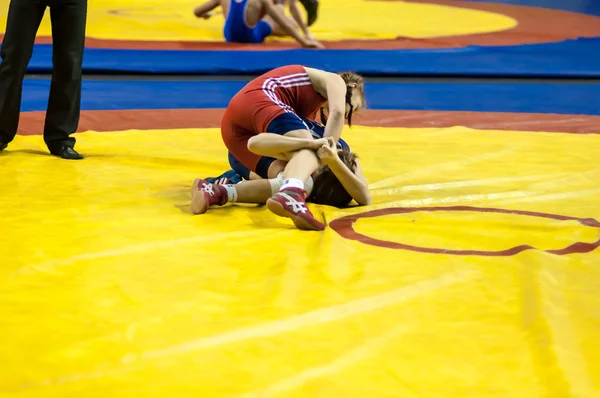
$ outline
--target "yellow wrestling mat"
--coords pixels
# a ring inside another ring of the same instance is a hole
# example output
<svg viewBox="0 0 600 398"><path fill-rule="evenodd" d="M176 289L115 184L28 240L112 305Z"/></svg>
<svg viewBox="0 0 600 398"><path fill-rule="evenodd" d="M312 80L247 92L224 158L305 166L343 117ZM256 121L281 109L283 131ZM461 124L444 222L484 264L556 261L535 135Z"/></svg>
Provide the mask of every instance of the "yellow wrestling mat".
<svg viewBox="0 0 600 398"><path fill-rule="evenodd" d="M7 397L286 397L387 397L468 398L599 397L600 384L600 249L574 254L551 254L566 247L587 247L600 238L598 229L590 219L600 220L600 135L471 130L467 128L425 129L356 127L343 133L361 159L375 197L373 206L343 210L314 206L312 211L329 221L375 209L434 207L437 211L418 211L357 220L353 230L373 238L442 252L384 248L346 239L330 228L321 233L296 231L286 219L276 218L263 207L237 205L214 209L202 216L189 215L189 189L194 177L214 175L227 167L226 154L217 129L78 133L78 149L89 156L85 161L71 162L46 156L42 137L19 137L0 158L1 227L0 308L0 357L2 361L0 395ZM499 256L452 254L452 250L500 251L526 244L538 248ZM568 216L584 222L512 213L481 212L482 207ZM438 207L469 206L462 210Z"/></svg>
<svg viewBox="0 0 600 398"><path fill-rule="evenodd" d="M430 4L418 4L399 1L329 0L322 2L319 12L319 18L311 30L319 40L375 39L393 39L399 36L415 38L426 38L496 32L510 29L518 25L514 19L500 14L471 9ZM98 39L172 41L223 41L223 29L224 19L222 13L208 20L198 19L193 14L193 9L204 1L191 2L187 0L177 0L167 1L151 0L142 2L131 0L89 0L88 11L87 37ZM5 29L9 0L0 0L0 29ZM39 36L51 36L50 14L47 12L40 28Z"/></svg>

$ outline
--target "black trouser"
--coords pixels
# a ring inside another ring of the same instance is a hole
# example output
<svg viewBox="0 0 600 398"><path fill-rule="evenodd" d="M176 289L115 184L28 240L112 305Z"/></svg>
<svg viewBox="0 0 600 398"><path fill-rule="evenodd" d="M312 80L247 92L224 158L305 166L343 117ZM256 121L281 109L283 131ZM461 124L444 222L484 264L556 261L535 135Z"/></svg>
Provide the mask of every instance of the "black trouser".
<svg viewBox="0 0 600 398"><path fill-rule="evenodd" d="M35 38L46 8L50 7L53 43L53 72L44 130L44 139L51 152L58 152L63 145L74 146L75 140L71 135L77 130L80 114L82 68L87 10L87 0L11 0L9 8L6 31L0 53L2 60L0 67L0 141L7 143L13 140L18 128L22 91L22 84L26 69L32 55Z"/></svg>

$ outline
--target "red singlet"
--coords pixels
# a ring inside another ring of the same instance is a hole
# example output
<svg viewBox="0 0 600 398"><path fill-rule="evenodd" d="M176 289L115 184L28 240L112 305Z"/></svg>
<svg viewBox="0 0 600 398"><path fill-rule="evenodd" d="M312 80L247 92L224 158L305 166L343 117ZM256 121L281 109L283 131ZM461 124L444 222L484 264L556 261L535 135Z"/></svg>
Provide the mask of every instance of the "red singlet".
<svg viewBox="0 0 600 398"><path fill-rule="evenodd" d="M286 112L294 114L302 118L313 119L320 108L327 100L314 90L307 73L302 65L292 65L274 69L252 80L232 98L222 119L221 130L223 140L230 152L250 170L255 171L256 165L261 157L249 151L247 147L248 140L253 136L267 131L269 124L278 116Z"/></svg>

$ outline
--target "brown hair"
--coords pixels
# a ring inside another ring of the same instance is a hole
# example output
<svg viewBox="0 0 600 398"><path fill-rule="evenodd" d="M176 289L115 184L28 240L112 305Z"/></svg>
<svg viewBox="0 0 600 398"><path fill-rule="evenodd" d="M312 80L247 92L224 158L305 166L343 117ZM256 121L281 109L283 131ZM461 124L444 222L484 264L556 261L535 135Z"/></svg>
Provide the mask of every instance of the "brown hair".
<svg viewBox="0 0 600 398"><path fill-rule="evenodd" d="M312 203L340 207L345 207L352 201L352 197L343 186L339 180L327 165L322 165L314 181L313 190L307 200ZM346 148L338 149L338 155L344 164L353 172L357 169L357 155Z"/></svg>
<svg viewBox="0 0 600 398"><path fill-rule="evenodd" d="M366 103L364 99L364 81L363 77L358 74L348 71L339 73L339 76L343 79L346 84L347 88L346 97L346 103L350 106L350 110L348 116L348 124L351 128L352 122L352 117L353 109L352 105L351 100L354 90L358 90L361 95L363 99L362 103L359 109L366 107ZM327 121L327 117L325 115L322 107L320 110L320 115L322 124L325 125ZM356 84L356 88L349 86L352 84Z"/></svg>

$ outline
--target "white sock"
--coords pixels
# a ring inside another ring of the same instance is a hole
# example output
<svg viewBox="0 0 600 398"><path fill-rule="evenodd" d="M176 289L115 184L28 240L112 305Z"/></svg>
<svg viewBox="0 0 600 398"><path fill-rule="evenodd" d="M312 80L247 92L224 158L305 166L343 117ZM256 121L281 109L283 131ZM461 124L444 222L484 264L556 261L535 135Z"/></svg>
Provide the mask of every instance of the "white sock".
<svg viewBox="0 0 600 398"><path fill-rule="evenodd" d="M230 184L224 186L227 192L228 198L228 203L235 203L237 200L237 191L234 185Z"/></svg>
<svg viewBox="0 0 600 398"><path fill-rule="evenodd" d="M275 195L280 190L281 186L283 183L283 172L282 172L278 174L277 178L271 179L268 180L270 184L271 190L272 195Z"/></svg>
<svg viewBox="0 0 600 398"><path fill-rule="evenodd" d="M286 179L281 186L280 190L283 190L287 188L293 188L291 187L297 188L304 189L304 184L301 180L293 178L289 178L291 179Z"/></svg>
<svg viewBox="0 0 600 398"><path fill-rule="evenodd" d="M304 188L307 193L307 195L310 195L312 191L314 184L312 177L309 177L305 184L305 188Z"/></svg>

